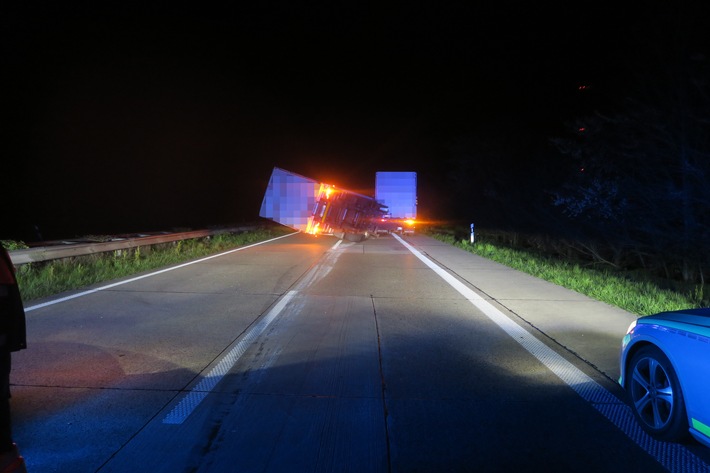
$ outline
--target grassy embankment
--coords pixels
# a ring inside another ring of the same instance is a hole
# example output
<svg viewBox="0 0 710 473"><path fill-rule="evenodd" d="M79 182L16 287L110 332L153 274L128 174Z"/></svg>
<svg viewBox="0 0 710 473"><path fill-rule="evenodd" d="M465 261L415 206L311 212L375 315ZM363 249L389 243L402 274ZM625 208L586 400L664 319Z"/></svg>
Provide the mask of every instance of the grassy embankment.
<svg viewBox="0 0 710 473"><path fill-rule="evenodd" d="M439 232L433 229L426 234L439 240L537 277L567 288L635 314L642 315L665 311L698 307L706 307L710 305L707 285L684 285L677 282L660 281L643 275L610 268L595 268L580 262L569 261L530 251L513 248L498 244L491 243L478 236L472 245L468 239L458 239L450 233Z"/></svg>
<svg viewBox="0 0 710 473"><path fill-rule="evenodd" d="M205 238L185 240L148 247L139 247L129 250L123 250L73 258L21 265L17 269L17 277L22 297L25 302L59 293L180 263L207 256L289 233L288 229L276 227L275 228L236 233L224 233ZM4 242L6 247L11 247L10 242Z"/></svg>

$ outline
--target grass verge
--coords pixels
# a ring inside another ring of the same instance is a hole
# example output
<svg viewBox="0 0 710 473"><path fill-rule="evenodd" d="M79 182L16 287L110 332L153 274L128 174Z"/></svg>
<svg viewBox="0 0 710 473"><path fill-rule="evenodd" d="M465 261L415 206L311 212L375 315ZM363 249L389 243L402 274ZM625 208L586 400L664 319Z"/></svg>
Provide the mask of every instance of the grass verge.
<svg viewBox="0 0 710 473"><path fill-rule="evenodd" d="M185 240L148 247L139 247L129 250L123 250L73 258L21 265L17 269L17 277L22 297L25 302L115 279L188 261L287 234L289 230L278 228L257 230L240 233L226 233L198 239Z"/></svg>
<svg viewBox="0 0 710 473"><path fill-rule="evenodd" d="M528 251L501 246L477 239L472 245L469 240L460 240L449 234L429 232L428 235L441 241L539 278L580 293L638 315L643 315L666 311L700 307L710 306L705 285L697 285L676 290L664 288L659 284L638 274L632 274L614 270L589 268L576 263L554 258Z"/></svg>

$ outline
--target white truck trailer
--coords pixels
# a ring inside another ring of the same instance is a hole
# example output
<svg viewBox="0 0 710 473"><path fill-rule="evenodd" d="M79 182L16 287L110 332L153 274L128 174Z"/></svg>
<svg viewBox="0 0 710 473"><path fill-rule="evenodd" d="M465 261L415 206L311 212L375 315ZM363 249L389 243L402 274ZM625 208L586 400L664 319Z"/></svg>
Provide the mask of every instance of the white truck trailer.
<svg viewBox="0 0 710 473"><path fill-rule="evenodd" d="M375 201L387 207L387 213L377 230L381 231L395 231L401 233L414 233L417 215L417 172L376 172Z"/></svg>

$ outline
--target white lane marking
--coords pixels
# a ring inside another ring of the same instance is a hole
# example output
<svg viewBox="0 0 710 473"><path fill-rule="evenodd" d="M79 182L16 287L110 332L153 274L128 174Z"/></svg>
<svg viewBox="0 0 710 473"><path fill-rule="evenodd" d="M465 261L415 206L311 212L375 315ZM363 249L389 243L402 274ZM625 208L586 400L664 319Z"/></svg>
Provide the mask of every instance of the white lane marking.
<svg viewBox="0 0 710 473"><path fill-rule="evenodd" d="M297 234L296 232L286 235L231 250L172 267L111 284L82 292L43 303L27 307L25 307L25 312L29 312L38 309L88 295L122 285L184 267L243 250Z"/></svg>
<svg viewBox="0 0 710 473"><path fill-rule="evenodd" d="M614 395L509 318L496 308L397 235L391 234L406 248L482 312L576 392L661 464L672 472L710 472L710 467L681 444L660 442L647 435L638 425L629 407Z"/></svg>
<svg viewBox="0 0 710 473"><path fill-rule="evenodd" d="M162 424L172 424L177 425L182 424L233 367L245 352L283 310L297 294L315 281L322 279L318 275L322 273L328 273L339 256L335 251L343 240L338 240L329 250L325 258L310 270L302 280L295 286L297 290L291 290L255 325L245 335L227 354L223 356L207 375L203 377L167 415L163 420Z"/></svg>
<svg viewBox="0 0 710 473"><path fill-rule="evenodd" d="M247 349L281 312L297 293L297 291L290 291L269 311L267 315L254 326L212 369L166 416L163 420L163 424L182 424L184 421L225 376Z"/></svg>

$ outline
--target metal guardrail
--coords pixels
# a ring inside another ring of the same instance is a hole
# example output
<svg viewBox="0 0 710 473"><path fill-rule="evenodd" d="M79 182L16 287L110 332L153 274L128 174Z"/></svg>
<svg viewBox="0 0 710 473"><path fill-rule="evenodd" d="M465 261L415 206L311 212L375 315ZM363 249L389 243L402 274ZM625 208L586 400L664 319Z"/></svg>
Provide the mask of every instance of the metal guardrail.
<svg viewBox="0 0 710 473"><path fill-rule="evenodd" d="M72 257L83 256L100 253L153 245L191 239L200 238L226 233L254 230L257 226L246 226L226 229L212 230L200 230L187 232L156 235L132 238L118 239L106 242L82 243L49 246L7 251L14 265L18 265Z"/></svg>

